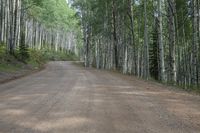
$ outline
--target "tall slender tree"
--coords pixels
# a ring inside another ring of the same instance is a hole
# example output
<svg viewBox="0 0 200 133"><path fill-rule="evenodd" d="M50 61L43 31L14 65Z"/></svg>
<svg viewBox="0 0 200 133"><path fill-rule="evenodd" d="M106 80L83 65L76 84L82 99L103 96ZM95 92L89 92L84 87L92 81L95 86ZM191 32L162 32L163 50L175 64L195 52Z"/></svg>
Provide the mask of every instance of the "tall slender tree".
<svg viewBox="0 0 200 133"><path fill-rule="evenodd" d="M145 15L144 19L145 17L144 24L144 28L145 26L144 31L144 78L148 79L149 77L149 49L148 34L148 29L147 14L147 0L144 0L144 17Z"/></svg>
<svg viewBox="0 0 200 133"><path fill-rule="evenodd" d="M173 83L176 83L176 57L175 52L176 48L175 50L176 44L176 31L175 22L176 10L175 1L173 0L169 0L167 1L168 3L168 24L169 40L169 81Z"/></svg>
<svg viewBox="0 0 200 133"><path fill-rule="evenodd" d="M159 73L159 78L161 81L165 81L165 68L164 57L164 53L163 38L163 26L162 22L163 24L162 17L162 0L158 0L158 32L159 48L159 70L160 68Z"/></svg>

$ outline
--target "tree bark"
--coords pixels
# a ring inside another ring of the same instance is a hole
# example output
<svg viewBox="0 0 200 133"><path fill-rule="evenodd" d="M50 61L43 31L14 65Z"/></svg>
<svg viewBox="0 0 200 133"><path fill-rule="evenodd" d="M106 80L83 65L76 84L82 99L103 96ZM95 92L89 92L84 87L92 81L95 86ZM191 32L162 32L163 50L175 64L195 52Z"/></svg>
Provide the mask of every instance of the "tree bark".
<svg viewBox="0 0 200 133"><path fill-rule="evenodd" d="M145 24L144 33L144 78L147 79L149 78L149 48L148 33L148 26L147 22L148 24L147 19L147 0L144 0L144 15L145 21L144 19L145 23L144 26Z"/></svg>
<svg viewBox="0 0 200 133"><path fill-rule="evenodd" d="M175 15L176 11L175 2L174 0L168 0L168 23L169 39L169 82L172 83L176 83L176 57L175 53L176 37L175 20Z"/></svg>
<svg viewBox="0 0 200 133"><path fill-rule="evenodd" d="M197 0L192 0L193 10L192 26L193 30L193 38L192 53L192 83L195 87L197 84L197 62L198 64L197 60L198 54L197 55L198 49L198 40L197 31L198 33L197 24L197 7L196 3L197 5Z"/></svg>
<svg viewBox="0 0 200 133"><path fill-rule="evenodd" d="M118 53L117 42L117 38L116 23L116 1L114 0L112 2L112 12L113 26L113 45L114 49L113 53L114 51L113 57L113 61L114 69L118 69L118 64L119 66L118 61Z"/></svg>
<svg viewBox="0 0 200 133"><path fill-rule="evenodd" d="M159 70L160 68L159 73L159 79L164 82L165 80L165 68L164 59L164 55L163 40L163 32L162 17L162 0L158 0L158 19L159 23L158 28L158 33L159 49Z"/></svg>

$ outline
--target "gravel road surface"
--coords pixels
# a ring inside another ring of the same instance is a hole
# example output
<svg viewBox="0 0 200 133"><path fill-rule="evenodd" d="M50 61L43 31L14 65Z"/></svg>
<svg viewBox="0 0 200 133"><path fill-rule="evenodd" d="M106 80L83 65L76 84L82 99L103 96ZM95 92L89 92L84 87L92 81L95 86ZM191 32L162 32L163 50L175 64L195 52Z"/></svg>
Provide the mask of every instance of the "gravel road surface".
<svg viewBox="0 0 200 133"><path fill-rule="evenodd" d="M87 69L77 65L72 62L50 62L45 70L35 74L4 84L0 85L0 133L200 133L200 96L193 95L178 91L173 91L164 87L156 83L142 81L133 77L111 72L92 69Z"/></svg>

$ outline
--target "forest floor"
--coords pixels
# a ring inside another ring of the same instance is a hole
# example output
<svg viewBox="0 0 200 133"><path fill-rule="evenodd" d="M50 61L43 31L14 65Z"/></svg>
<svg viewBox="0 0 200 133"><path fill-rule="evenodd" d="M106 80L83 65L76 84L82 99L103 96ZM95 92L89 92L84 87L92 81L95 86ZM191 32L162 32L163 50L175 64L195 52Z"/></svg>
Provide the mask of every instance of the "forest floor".
<svg viewBox="0 0 200 133"><path fill-rule="evenodd" d="M200 96L178 91L174 91L164 86L157 83L143 81L133 77L111 72L85 68L74 64L74 62L50 62L45 70L20 79L15 80L11 82L0 85L0 133L70 133L199 133L200 129Z"/></svg>

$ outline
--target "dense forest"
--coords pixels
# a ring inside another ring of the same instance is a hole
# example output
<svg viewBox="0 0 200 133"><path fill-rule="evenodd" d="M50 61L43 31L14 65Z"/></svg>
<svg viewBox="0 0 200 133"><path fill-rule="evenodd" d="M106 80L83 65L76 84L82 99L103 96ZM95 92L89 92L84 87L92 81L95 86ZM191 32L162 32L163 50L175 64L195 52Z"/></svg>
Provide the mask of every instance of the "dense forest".
<svg viewBox="0 0 200 133"><path fill-rule="evenodd" d="M21 55L22 60L25 60L28 56L28 50L33 49L40 50L45 49L61 52L68 51L79 54L78 48L80 47L81 32L78 19L75 14L75 11L71 9L65 0L5 0L0 0L0 39L1 45L6 46L6 50L8 54L15 55L18 53Z"/></svg>
<svg viewBox="0 0 200 133"><path fill-rule="evenodd" d="M162 82L181 86L185 88L200 87L200 0L66 0L0 0L0 38L1 46L6 46L6 52L12 55L20 54L20 59L25 60L30 49L41 50L52 50L58 52L70 52L74 53L83 59L86 67L95 67L99 69L103 69L118 70L125 74L133 75L147 79L154 79Z"/></svg>
<svg viewBox="0 0 200 133"><path fill-rule="evenodd" d="M200 0L0 0L0 133L200 133Z"/></svg>
<svg viewBox="0 0 200 133"><path fill-rule="evenodd" d="M81 19L83 31L85 63L86 66L94 66L100 69L111 69L118 70L126 74L132 74L147 79L155 79L165 83L168 83L181 86L186 88L191 87L196 87L200 85L200 6L200 0L94 0L74 0L73 5L76 8Z"/></svg>

